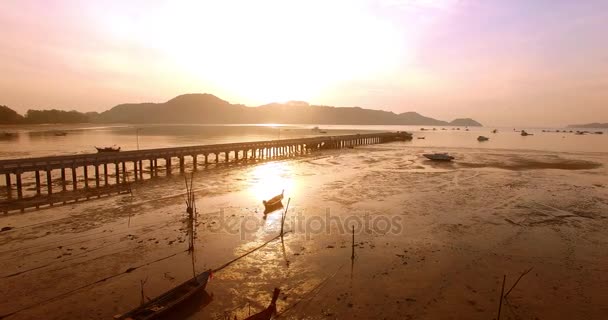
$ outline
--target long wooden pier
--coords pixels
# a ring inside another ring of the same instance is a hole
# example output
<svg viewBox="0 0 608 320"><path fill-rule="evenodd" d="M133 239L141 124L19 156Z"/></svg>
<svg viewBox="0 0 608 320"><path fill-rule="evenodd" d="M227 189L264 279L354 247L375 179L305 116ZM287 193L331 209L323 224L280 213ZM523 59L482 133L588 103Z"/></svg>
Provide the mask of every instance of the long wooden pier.
<svg viewBox="0 0 608 320"><path fill-rule="evenodd" d="M221 144L154 149L88 154L0 160L0 175L5 176L6 198L0 201L0 212L7 212L16 208L21 209L65 201L55 195L70 192L79 192L87 198L106 192L125 190L122 186L156 177L163 173L170 176L177 167L180 173L185 173L187 159L192 171L197 171L199 166L215 164L281 157L299 156L318 150L343 148L411 139L411 134L403 132L377 133L334 136ZM24 181L28 181L26 189Z"/></svg>

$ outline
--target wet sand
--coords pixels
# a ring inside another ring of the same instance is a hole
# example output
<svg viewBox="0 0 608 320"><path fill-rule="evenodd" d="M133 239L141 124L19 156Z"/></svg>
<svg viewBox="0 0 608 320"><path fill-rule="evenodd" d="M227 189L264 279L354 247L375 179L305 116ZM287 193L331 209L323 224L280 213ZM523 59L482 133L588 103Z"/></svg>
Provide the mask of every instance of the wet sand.
<svg viewBox="0 0 608 320"><path fill-rule="evenodd" d="M420 156L431 149L408 147L403 142L344 150L323 152L294 160L276 161L197 172L195 186L200 213L196 257L197 270L216 268L275 237L280 231L280 212L275 212L263 220L261 201L285 189L286 198L291 197L290 218L305 218L309 228L298 227L297 221L289 220L284 242L276 240L214 274L206 290L212 296L203 307L190 305L181 316L191 319L240 319L267 306L274 286L283 289L276 307L285 319L361 318L390 319L491 319L496 317L503 275L507 275L507 290L524 270L532 268L509 295L502 308L501 319L603 319L608 311L608 219L608 153L560 153L504 150L446 149L457 157L456 163L433 163ZM10 226L14 228L0 233L0 278L0 315L26 308L9 319L107 319L136 307L140 301L140 281L146 280L143 292L151 298L186 280L192 274L183 221L185 214L183 177L175 176L133 186L133 195L122 195L0 217L0 227ZM400 227L387 232L382 223L356 232L355 260L351 266L351 233L337 225L323 226L314 225L329 213L348 226L354 221L399 221ZM239 223L248 222L248 232L227 232Z"/></svg>

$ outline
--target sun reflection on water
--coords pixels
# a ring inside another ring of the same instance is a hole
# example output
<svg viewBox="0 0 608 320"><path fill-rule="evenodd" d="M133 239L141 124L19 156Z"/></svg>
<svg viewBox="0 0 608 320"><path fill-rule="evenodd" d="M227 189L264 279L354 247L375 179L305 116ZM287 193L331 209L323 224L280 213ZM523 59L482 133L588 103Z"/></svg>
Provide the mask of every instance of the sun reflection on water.
<svg viewBox="0 0 608 320"><path fill-rule="evenodd" d="M280 162L269 163L263 164L254 168L251 174L251 184L249 188L249 192L253 198L260 202L271 198L279 194L284 190L285 198L286 199L288 198L295 193L297 185L296 181L292 177L292 168L288 163ZM286 204L286 200L283 203Z"/></svg>

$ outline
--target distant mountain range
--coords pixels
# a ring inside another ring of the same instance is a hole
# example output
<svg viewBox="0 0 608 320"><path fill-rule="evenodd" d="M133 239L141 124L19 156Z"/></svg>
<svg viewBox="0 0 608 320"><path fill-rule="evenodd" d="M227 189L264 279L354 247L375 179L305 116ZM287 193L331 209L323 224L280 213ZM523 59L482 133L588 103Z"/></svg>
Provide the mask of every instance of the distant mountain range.
<svg viewBox="0 0 608 320"><path fill-rule="evenodd" d="M587 123L589 124L584 124L570 125L567 127L572 128L608 128L608 123Z"/></svg>
<svg viewBox="0 0 608 320"><path fill-rule="evenodd" d="M163 103L149 103L121 104L101 113L79 113L74 111L42 110L29 110L25 117L19 115L8 107L4 107L0 112L10 116L10 123L61 123L62 115L71 122L77 120L81 122L114 123L183 124L255 124L262 123L338 125L416 125L439 126L482 126L479 122L468 118L456 119L450 122L435 119L423 116L415 112L408 112L397 114L392 112L354 107L338 107L314 105L299 101L293 101L285 103L275 103L254 107L249 107L239 104L232 104L211 94L184 94ZM49 122L44 122L46 117Z"/></svg>
<svg viewBox="0 0 608 320"><path fill-rule="evenodd" d="M184 94L163 103L122 104L100 114L97 120L103 122L138 123L178 123L237 124L270 123L295 124L342 124L365 125L429 125L482 126L477 121L470 119L457 119L451 122L442 121L423 116L415 112L409 112L398 114L380 110L365 109L358 107L338 107L314 105L299 101L293 101L285 103L275 103L254 107L249 107L239 104L232 104L210 94Z"/></svg>

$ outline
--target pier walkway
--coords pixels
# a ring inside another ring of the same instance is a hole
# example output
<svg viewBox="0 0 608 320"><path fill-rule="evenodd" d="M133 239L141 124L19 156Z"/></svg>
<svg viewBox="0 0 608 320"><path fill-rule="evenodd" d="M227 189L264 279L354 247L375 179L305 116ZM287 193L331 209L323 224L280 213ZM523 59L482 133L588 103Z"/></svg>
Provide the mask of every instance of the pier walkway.
<svg viewBox="0 0 608 320"><path fill-rule="evenodd" d="M185 172L187 159L192 171L197 171L200 166L232 162L304 155L318 150L347 148L357 146L407 140L411 140L411 134L404 132L376 133L318 137L208 145L112 152L31 158L0 160L0 176L4 176L5 197L0 195L0 212L5 212L39 206L56 202L66 202L58 195L73 192L87 198L110 192L122 192L132 182L138 182L156 177L161 174L170 175L179 168L180 174Z"/></svg>

